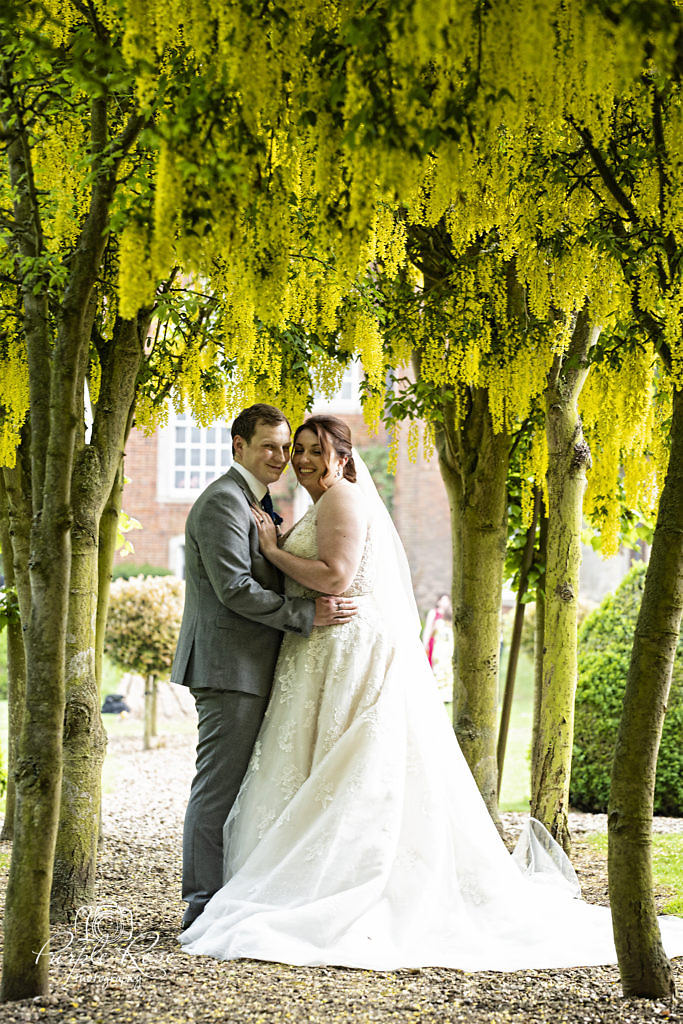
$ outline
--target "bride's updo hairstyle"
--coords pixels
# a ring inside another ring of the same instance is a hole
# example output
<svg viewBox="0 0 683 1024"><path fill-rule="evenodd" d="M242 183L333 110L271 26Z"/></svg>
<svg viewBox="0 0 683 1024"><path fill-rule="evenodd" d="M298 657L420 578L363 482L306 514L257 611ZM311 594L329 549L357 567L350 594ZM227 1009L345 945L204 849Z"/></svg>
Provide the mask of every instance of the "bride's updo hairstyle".
<svg viewBox="0 0 683 1024"><path fill-rule="evenodd" d="M297 438L301 431L309 430L316 435L327 467L327 471L320 481L320 485L326 490L334 480L331 470L331 457L333 449L339 458L344 458L348 459L343 468L343 477L350 482L356 483L356 471L352 454L352 443L350 429L344 421L334 416L316 415L311 417L298 427L294 434L292 445L296 444Z"/></svg>

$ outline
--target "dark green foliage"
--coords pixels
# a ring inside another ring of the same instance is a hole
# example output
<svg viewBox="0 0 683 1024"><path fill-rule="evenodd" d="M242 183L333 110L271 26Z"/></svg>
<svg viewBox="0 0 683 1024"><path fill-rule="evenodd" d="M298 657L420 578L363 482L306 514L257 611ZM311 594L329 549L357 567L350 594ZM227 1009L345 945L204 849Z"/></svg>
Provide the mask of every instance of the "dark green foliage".
<svg viewBox="0 0 683 1024"><path fill-rule="evenodd" d="M579 632L579 677L576 704L575 732L570 793L570 804L582 810L604 813L607 809L612 759L630 659L631 648L645 580L646 566L641 563L633 567L616 591L605 598L600 607L588 616ZM679 641L657 767L654 810L656 814L677 816L683 813L683 641Z"/></svg>
<svg viewBox="0 0 683 1024"><path fill-rule="evenodd" d="M15 623L19 621L19 606L15 587L0 586L0 632L10 623Z"/></svg>
<svg viewBox="0 0 683 1024"><path fill-rule="evenodd" d="M0 633L0 700L8 700L8 679L7 656L7 631L3 629Z"/></svg>
<svg viewBox="0 0 683 1024"><path fill-rule="evenodd" d="M140 564L136 564L125 562L114 566L112 573L112 579L117 579L121 578L126 579L139 576L163 576L172 575L171 570L163 567L154 566L148 563Z"/></svg>
<svg viewBox="0 0 683 1024"><path fill-rule="evenodd" d="M361 448L360 453L370 473L380 495L389 512L392 513L395 487L395 475L388 470L388 449L383 445L379 444Z"/></svg>
<svg viewBox="0 0 683 1024"><path fill-rule="evenodd" d="M18 621L18 605L15 588L0 587L0 700L7 700L8 694L7 649L7 632L6 627L9 622ZM0 792L2 783L0 779Z"/></svg>

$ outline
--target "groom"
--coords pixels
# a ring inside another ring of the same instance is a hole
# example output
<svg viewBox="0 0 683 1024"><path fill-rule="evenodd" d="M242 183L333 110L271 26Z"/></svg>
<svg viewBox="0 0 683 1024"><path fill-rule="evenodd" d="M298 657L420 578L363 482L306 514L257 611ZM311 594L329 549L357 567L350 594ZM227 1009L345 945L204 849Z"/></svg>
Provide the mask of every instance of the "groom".
<svg viewBox="0 0 683 1024"><path fill-rule="evenodd" d="M355 613L353 600L320 596L317 600L282 596L283 580L278 570L260 554L256 526L249 506L258 505L278 523L267 486L278 481L290 457L291 428L284 414L270 405L256 404L241 412L232 424L233 466L204 490L189 512L185 533L186 595L180 634L171 674L172 681L190 687L198 711L198 737L196 770L184 823L182 899L188 903L181 926L184 930L202 911L206 903L223 884L222 828L240 787L266 709L283 630L308 636L313 627L347 622Z"/></svg>

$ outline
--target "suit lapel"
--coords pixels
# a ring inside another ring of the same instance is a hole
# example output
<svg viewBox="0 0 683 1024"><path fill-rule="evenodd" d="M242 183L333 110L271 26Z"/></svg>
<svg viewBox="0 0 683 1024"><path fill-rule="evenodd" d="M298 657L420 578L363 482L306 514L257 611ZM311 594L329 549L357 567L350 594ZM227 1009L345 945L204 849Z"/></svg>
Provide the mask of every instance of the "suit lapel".
<svg viewBox="0 0 683 1024"><path fill-rule="evenodd" d="M245 478L238 471L231 467L225 475L238 484L244 493L249 504L261 505L251 490Z"/></svg>

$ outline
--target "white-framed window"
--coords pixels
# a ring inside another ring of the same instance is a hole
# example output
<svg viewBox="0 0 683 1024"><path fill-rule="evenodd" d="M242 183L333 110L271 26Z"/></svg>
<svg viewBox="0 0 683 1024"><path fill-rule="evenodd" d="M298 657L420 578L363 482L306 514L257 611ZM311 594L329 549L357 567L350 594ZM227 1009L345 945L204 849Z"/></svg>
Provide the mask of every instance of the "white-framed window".
<svg viewBox="0 0 683 1024"><path fill-rule="evenodd" d="M340 387L336 394L330 399L320 395L315 396L312 412L317 413L327 412L337 414L361 412L360 393L360 382L363 377L362 366L359 359L354 359L346 365Z"/></svg>
<svg viewBox="0 0 683 1024"><path fill-rule="evenodd" d="M157 495L160 501L192 501L212 481L227 471L232 463L232 443L229 423L222 420L209 427L198 427L188 413L177 413L171 407L168 423L159 433L157 476Z"/></svg>
<svg viewBox="0 0 683 1024"><path fill-rule="evenodd" d="M181 579L185 579L185 542L184 533L170 538L169 543L169 560L168 565L174 575Z"/></svg>

